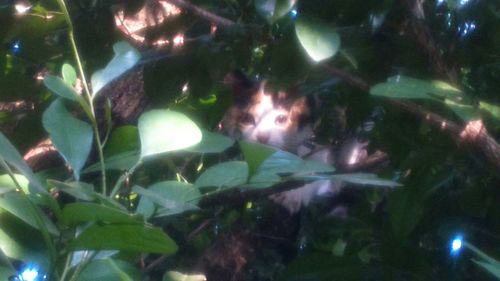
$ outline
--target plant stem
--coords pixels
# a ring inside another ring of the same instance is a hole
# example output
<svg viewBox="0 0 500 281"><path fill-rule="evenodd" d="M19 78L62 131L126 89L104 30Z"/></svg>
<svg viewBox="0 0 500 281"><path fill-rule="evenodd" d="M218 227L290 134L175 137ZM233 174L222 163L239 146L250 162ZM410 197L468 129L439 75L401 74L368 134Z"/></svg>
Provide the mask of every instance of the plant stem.
<svg viewBox="0 0 500 281"><path fill-rule="evenodd" d="M89 116L94 132L99 155L99 160L101 168L102 188L102 193L105 197L107 193L106 178L106 172L104 163L103 146L100 137L98 126L96 119L95 109L93 103L93 96L90 91L88 85L83 67L78 50L74 35L72 22L64 0L58 0L59 5L65 17L66 21L68 25L68 31L69 39L74 55L81 78L85 93L89 102L90 110L92 116Z"/></svg>
<svg viewBox="0 0 500 281"><path fill-rule="evenodd" d="M117 194L123 183L127 178L128 177L132 175L135 171L142 163L142 159L139 159L137 163L122 175L121 175L110 194L110 198L112 198Z"/></svg>

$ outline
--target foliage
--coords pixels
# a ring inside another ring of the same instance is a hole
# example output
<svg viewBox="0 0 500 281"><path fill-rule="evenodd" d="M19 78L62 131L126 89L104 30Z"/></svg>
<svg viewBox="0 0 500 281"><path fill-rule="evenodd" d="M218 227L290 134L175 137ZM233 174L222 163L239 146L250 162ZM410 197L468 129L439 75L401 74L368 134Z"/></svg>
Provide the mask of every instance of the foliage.
<svg viewBox="0 0 500 281"><path fill-rule="evenodd" d="M194 265L203 260L213 244L242 227L251 237L282 235L288 241L284 247L266 247L266 243L251 244L257 253L249 262L242 280L358 280L362 279L457 280L480 280L499 277L499 180L497 170L485 157L446 131L445 124L436 129L429 120L408 114L391 101L408 101L459 126L480 119L494 140L500 131L498 90L500 21L498 4L482 1L424 1L420 11L411 1L270 0L248 1L191 1L206 13L193 12L189 5L179 18L150 27L144 35L148 43L183 31L183 47L169 46L159 51L149 46L135 47L113 28L113 11L122 6L128 15L137 12L146 1L41 1L33 5L27 14L15 15L12 1L0 1L0 38L6 48L0 50L0 102L23 101L37 105L26 113L0 112L0 280L15 276L21 281L25 272L37 272L41 280L205 280ZM237 68L254 77L264 78L274 87L292 89L303 95L313 95L321 102L317 112L317 142L338 143L343 133L333 126L335 105L347 108L347 131L353 132L378 107L384 108L384 114L369 137L369 151L384 150L391 163L379 169L377 175L365 173L336 173L333 167L263 145L234 140L213 131L232 99L222 82L225 74ZM332 216L331 201L315 204L291 220L299 225L287 236L280 225L294 226L289 220L280 220L266 198L271 190L289 185L327 179L345 182L348 190L348 217ZM153 108L143 113L135 124L113 128L110 104L105 93L126 74L142 70L145 93ZM20 154L47 134L67 165L33 173ZM465 237L467 252L457 254L446 245L458 233ZM225 17L206 20L206 14ZM370 87L362 78L379 83ZM43 84L32 77L43 76ZM97 110L103 106L103 117Z"/></svg>

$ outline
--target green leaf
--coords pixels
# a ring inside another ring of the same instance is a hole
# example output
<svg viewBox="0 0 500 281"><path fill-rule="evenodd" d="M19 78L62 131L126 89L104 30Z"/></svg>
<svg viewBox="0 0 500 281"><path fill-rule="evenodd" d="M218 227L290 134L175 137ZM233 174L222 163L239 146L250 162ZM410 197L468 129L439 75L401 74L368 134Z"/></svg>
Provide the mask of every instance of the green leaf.
<svg viewBox="0 0 500 281"><path fill-rule="evenodd" d="M199 274L186 274L179 272L173 271L169 271L164 274L162 281L206 281L207 279L205 275Z"/></svg>
<svg viewBox="0 0 500 281"><path fill-rule="evenodd" d="M230 161L218 164L209 168L200 175L196 181L194 185L198 188L207 187L215 187L219 189L226 189L239 186L247 182L249 171L247 163L242 161Z"/></svg>
<svg viewBox="0 0 500 281"><path fill-rule="evenodd" d="M112 60L108 64L105 68L97 71L92 75L91 80L93 94L95 95L105 86L110 82L133 67L141 58L141 54L127 42L122 41L117 43L113 46L114 56Z"/></svg>
<svg viewBox="0 0 500 281"><path fill-rule="evenodd" d="M288 13L293 7L296 4L297 0L258 0L254 2L255 6L258 13L262 16L266 18L270 23L274 22Z"/></svg>
<svg viewBox="0 0 500 281"><path fill-rule="evenodd" d="M230 147L234 145L234 140L230 138L220 134L211 132L205 130L201 130L202 134L202 138L201 142L194 146L186 149L188 151L198 153L220 153L224 151Z"/></svg>
<svg viewBox="0 0 500 281"><path fill-rule="evenodd" d="M50 90L61 97L71 100L76 101L78 101L78 95L74 89L67 83L62 79L56 76L50 75L46 75L44 78L44 85Z"/></svg>
<svg viewBox="0 0 500 281"><path fill-rule="evenodd" d="M56 189L69 195L77 199L85 201L91 201L96 198L94 189L93 185L87 183L81 182L73 182L67 183L54 180L48 180L48 183L55 186Z"/></svg>
<svg viewBox="0 0 500 281"><path fill-rule="evenodd" d="M491 265L495 267L500 269L500 262L491 257L484 252L479 249L473 245L467 242L464 243L464 244L467 248L473 252L481 258L486 262Z"/></svg>
<svg viewBox="0 0 500 281"><path fill-rule="evenodd" d="M399 75L388 78L388 82L377 84L370 89L370 94L374 96L380 96L392 98L407 99L432 99L436 100L438 97L442 99L448 98L452 99L461 98L461 91L444 82L438 81L427 81Z"/></svg>
<svg viewBox="0 0 500 281"><path fill-rule="evenodd" d="M137 252L146 253L155 253L167 255L175 253L178 248L176 244L161 228L139 225L102 225L94 224L85 229L79 236L70 243L69 248L73 250L116 250Z"/></svg>
<svg viewBox="0 0 500 281"><path fill-rule="evenodd" d="M164 216L178 214L186 211L198 209L197 204L201 196L201 192L190 184L174 181L164 181L153 184L146 189L136 186L133 187L133 191L141 195L142 196L137 208L136 212L143 215L147 218L151 217L156 212L156 216Z"/></svg>
<svg viewBox="0 0 500 281"><path fill-rule="evenodd" d="M474 107L470 105L466 105L454 102L454 101L447 99L445 101L445 105L446 105L455 112L456 115L466 122L477 119L480 117L477 109Z"/></svg>
<svg viewBox="0 0 500 281"><path fill-rule="evenodd" d="M152 110L141 115L139 119L138 124L141 146L141 158L148 156L171 151L178 150L192 146L200 142L202 138L201 132L197 125L187 117L184 114L168 110Z"/></svg>
<svg viewBox="0 0 500 281"><path fill-rule="evenodd" d="M272 155L276 150L269 146L258 143L253 143L244 141L240 141L239 144L242 152L245 158L245 160L248 164L249 170L249 176L252 176L256 172L257 168L261 165L263 161Z"/></svg>
<svg viewBox="0 0 500 281"><path fill-rule="evenodd" d="M479 108L485 111L486 111L492 115L497 119L500 119L500 106L495 105L482 101L480 101L479 104Z"/></svg>
<svg viewBox="0 0 500 281"><path fill-rule="evenodd" d="M100 259L91 261L88 265L86 265L82 271L78 276L77 281L94 281L98 280L115 281L129 281L142 280L141 273L139 269L134 265L128 262L123 261L109 258L104 259Z"/></svg>
<svg viewBox="0 0 500 281"><path fill-rule="evenodd" d="M29 181L33 190L30 192L37 193L48 193L47 189L39 180L35 175L19 153L16 149L0 131L0 158L7 162L10 166L14 167L17 171L23 174Z"/></svg>
<svg viewBox="0 0 500 281"><path fill-rule="evenodd" d="M0 208L8 212L26 223L36 229L41 230L38 222L36 216L42 219L41 220L48 232L54 235L58 235L60 233L55 226L49 218L45 214L45 213L34 204L32 204L26 196L18 192L14 191L0 196ZM37 212L35 217L34 212Z"/></svg>
<svg viewBox="0 0 500 281"><path fill-rule="evenodd" d="M60 223L64 225L71 225L71 226L86 222L96 221L105 223L124 224L143 224L143 220L141 216L130 215L122 210L94 203L79 202L77 203L71 203L66 205L63 209L60 219Z"/></svg>
<svg viewBox="0 0 500 281"><path fill-rule="evenodd" d="M330 26L320 22L309 20L302 17L297 20L295 27L295 31L300 43L310 57L316 62L318 62L330 58L336 54L340 48L340 35Z"/></svg>
<svg viewBox="0 0 500 281"><path fill-rule="evenodd" d="M70 64L64 63L66 64L63 64L61 73L64 81L67 85L74 86L76 83L77 79L77 75L75 69Z"/></svg>
<svg viewBox="0 0 500 281"><path fill-rule="evenodd" d="M353 173L351 174L340 174L330 175L331 179L337 180L353 184L360 185L365 185L385 187L392 187L403 186L395 181L379 178L376 174L358 173Z"/></svg>
<svg viewBox="0 0 500 281"><path fill-rule="evenodd" d="M90 125L73 117L66 109L64 105L60 99L56 99L43 114L42 120L44 128L49 134L54 145L58 151L73 170L74 176L76 180L79 180L80 172L86 161L91 150L93 136L93 132Z"/></svg>
<svg viewBox="0 0 500 281"><path fill-rule="evenodd" d="M128 170L136 164L139 160L139 151L127 151L110 157L105 159L105 169L110 170L115 170L124 171ZM81 172L84 173L97 172L102 169L99 162L88 167Z"/></svg>
<svg viewBox="0 0 500 281"><path fill-rule="evenodd" d="M126 152L137 150L139 149L139 135L138 130L136 126L126 125L128 126L121 126L113 130L113 131L106 145L104 153L106 157L107 156L115 155Z"/></svg>

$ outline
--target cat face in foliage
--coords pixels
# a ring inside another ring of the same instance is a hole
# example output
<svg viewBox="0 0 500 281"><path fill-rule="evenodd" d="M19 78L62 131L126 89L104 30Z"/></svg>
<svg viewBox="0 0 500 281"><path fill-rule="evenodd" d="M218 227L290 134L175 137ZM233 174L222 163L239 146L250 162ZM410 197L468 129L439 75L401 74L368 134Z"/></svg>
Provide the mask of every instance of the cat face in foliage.
<svg viewBox="0 0 500 281"><path fill-rule="evenodd" d="M293 152L306 140L311 137L312 133L311 125L309 121L309 116L310 112L304 97L294 98L282 91L274 94L266 90L266 83L263 82L247 88L233 85L234 104L229 109L221 123L222 129L228 134L234 137L239 138L253 142L257 142L265 144L281 149Z"/></svg>

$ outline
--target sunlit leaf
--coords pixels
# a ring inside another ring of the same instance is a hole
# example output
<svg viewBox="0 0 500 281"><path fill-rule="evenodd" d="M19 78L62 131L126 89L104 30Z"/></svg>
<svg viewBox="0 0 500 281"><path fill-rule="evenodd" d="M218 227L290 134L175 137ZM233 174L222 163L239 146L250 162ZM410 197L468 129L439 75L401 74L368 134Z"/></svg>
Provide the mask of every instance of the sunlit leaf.
<svg viewBox="0 0 500 281"><path fill-rule="evenodd" d="M123 261L115 259L107 258L105 259L97 259L93 260L88 264L84 268L78 276L77 281L94 281L98 280L115 281L129 281L142 280L141 273L137 266L133 264Z"/></svg>
<svg viewBox="0 0 500 281"><path fill-rule="evenodd" d="M143 114L139 119L138 124L141 146L141 158L152 155L186 148L194 145L200 142L202 138L201 132L197 125L187 117L184 114L168 110L153 110Z"/></svg>
<svg viewBox="0 0 500 281"><path fill-rule="evenodd" d="M294 0L258 0L254 2L256 9L260 15L264 17L270 22L274 22L288 13L298 1Z"/></svg>
<svg viewBox="0 0 500 281"><path fill-rule="evenodd" d="M67 85L74 86L77 80L77 75L75 69L70 64L64 63L66 64L63 64L61 73L64 81Z"/></svg>
<svg viewBox="0 0 500 281"><path fill-rule="evenodd" d="M498 279L500 279L500 266L496 265L496 266L487 262L481 261L475 259L471 259L472 261L494 276Z"/></svg>
<svg viewBox="0 0 500 281"><path fill-rule="evenodd" d="M302 17L295 23L295 31L300 43L310 57L316 62L318 62L329 58L335 55L340 48L340 37L333 27L323 23L309 20Z"/></svg>
<svg viewBox="0 0 500 281"><path fill-rule="evenodd" d="M99 70L94 73L91 78L92 90L95 95L105 86L110 82L131 68L140 60L141 56L139 52L128 43L124 41L116 43L113 47L114 54L113 58L104 69Z"/></svg>
<svg viewBox="0 0 500 281"><path fill-rule="evenodd" d="M234 144L234 140L223 135L203 130L202 129L202 138L201 142L194 146L186 149L187 151L199 153L220 153L224 151L230 147Z"/></svg>
<svg viewBox="0 0 500 281"><path fill-rule="evenodd" d="M474 107L470 105L465 105L457 103L451 100L446 99L445 101L445 105L446 105L456 113L463 121L468 122L468 121L475 120L479 118L479 115L478 110Z"/></svg>
<svg viewBox="0 0 500 281"><path fill-rule="evenodd" d="M141 216L134 216L122 211L122 210L94 203L80 202L74 203L66 204L59 219L61 224L66 225L75 225L86 222L96 221L105 223L128 224L142 224L143 220Z"/></svg>
<svg viewBox="0 0 500 281"><path fill-rule="evenodd" d="M392 98L405 99L443 99L448 98L452 99L461 97L461 91L444 82L438 81L427 81L404 76L399 75L388 78L388 82L377 84L370 89L370 94L374 96L380 96Z"/></svg>
<svg viewBox="0 0 500 281"><path fill-rule="evenodd" d="M185 274L180 272L174 271L170 271L165 273L162 280L165 281L205 281L208 279L204 276L206 275L198 274Z"/></svg>
<svg viewBox="0 0 500 281"><path fill-rule="evenodd" d="M0 132L0 158L5 161L19 172L23 174L29 181L31 185L29 186L35 188L31 191L42 193L48 193L46 188L39 180L34 174L31 169L26 163L16 149L3 134L4 133Z"/></svg>
<svg viewBox="0 0 500 281"><path fill-rule="evenodd" d="M134 151L139 149L139 134L137 126L125 125L127 126L121 126L114 129L109 138L105 148L105 156L117 155L118 154L130 151Z"/></svg>
<svg viewBox="0 0 500 281"><path fill-rule="evenodd" d="M78 180L80 175L80 171L86 162L91 149L93 137L93 132L90 125L73 117L66 109L61 99L56 99L43 114L42 121L44 128L48 132L55 147L72 168L75 179Z"/></svg>
<svg viewBox="0 0 500 281"><path fill-rule="evenodd" d="M247 163L242 161L231 161L218 164L209 168L201 174L195 182L195 186L199 188L204 187L215 187L219 189L223 189L235 187L243 184L247 181L249 172Z"/></svg>
<svg viewBox="0 0 500 281"><path fill-rule="evenodd" d="M329 176L333 179L357 185L382 186L380 187L393 187L402 186L402 185L394 181L381 178L374 174L358 173L354 173L350 174L337 174Z"/></svg>
<svg viewBox="0 0 500 281"><path fill-rule="evenodd" d="M104 225L94 224L87 228L75 239L71 241L69 248L75 250L118 250L134 252L149 253L155 253L167 255L175 253L178 248L176 244L161 228L139 225L130 225L118 224Z"/></svg>
<svg viewBox="0 0 500 281"><path fill-rule="evenodd" d="M201 196L201 192L190 184L173 181L164 181L153 184L146 189L136 186L133 187L133 191L141 195L142 196L137 208L136 212L142 214L147 218L151 217L156 212L156 216L164 216L182 213L186 211L198 209L197 204Z"/></svg>
<svg viewBox="0 0 500 281"><path fill-rule="evenodd" d="M479 108L485 111L486 111L492 115L497 119L500 119L500 106L494 105L493 104L482 101L480 101L479 104Z"/></svg>
<svg viewBox="0 0 500 281"><path fill-rule="evenodd" d="M68 99L75 101L78 101L78 95L74 89L66 82L62 79L56 76L50 75L46 75L43 80L46 87L59 96Z"/></svg>
<svg viewBox="0 0 500 281"><path fill-rule="evenodd" d="M263 161L273 154L276 150L274 148L258 143L253 143L244 141L240 141L239 144L242 152L245 158L245 160L248 164L249 170L249 175L252 176L260 165L261 165Z"/></svg>

